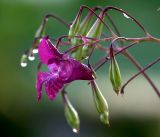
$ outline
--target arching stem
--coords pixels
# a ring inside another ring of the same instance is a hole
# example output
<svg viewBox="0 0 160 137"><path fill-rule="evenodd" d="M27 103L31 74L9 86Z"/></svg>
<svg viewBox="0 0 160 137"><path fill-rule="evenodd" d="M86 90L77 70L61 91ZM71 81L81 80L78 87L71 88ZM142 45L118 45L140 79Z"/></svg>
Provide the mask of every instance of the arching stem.
<svg viewBox="0 0 160 137"><path fill-rule="evenodd" d="M133 76L123 85L121 89L121 93L124 94L124 90L127 85L138 76L141 74L143 73L141 72L145 72L147 70L160 61L160 57L158 58L154 61L145 67L140 71ZM160 93L158 92L156 92L159 98L160 98Z"/></svg>

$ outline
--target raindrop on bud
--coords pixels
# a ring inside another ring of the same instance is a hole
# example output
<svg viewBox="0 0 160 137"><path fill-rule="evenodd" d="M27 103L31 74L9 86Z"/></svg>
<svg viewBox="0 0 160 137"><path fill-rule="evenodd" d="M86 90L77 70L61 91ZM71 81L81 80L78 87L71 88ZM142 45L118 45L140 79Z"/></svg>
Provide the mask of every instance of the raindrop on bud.
<svg viewBox="0 0 160 137"><path fill-rule="evenodd" d="M94 99L95 105L99 114L100 120L102 123L110 125L109 124L109 113L108 104L106 100L102 94L96 82L97 81L92 81L91 84L93 93L93 97Z"/></svg>
<svg viewBox="0 0 160 137"><path fill-rule="evenodd" d="M62 94L64 105L64 112L66 119L68 123L72 129L74 133L78 133L80 128L79 129L80 123L80 122L78 114L74 107L72 105L66 93L64 93Z"/></svg>
<svg viewBox="0 0 160 137"><path fill-rule="evenodd" d="M73 128L72 130L74 133L78 133L79 131L77 129Z"/></svg>
<svg viewBox="0 0 160 137"><path fill-rule="evenodd" d="M108 116L109 118L109 112L105 111L104 112L100 114L100 119L102 123L107 124L109 125L109 121Z"/></svg>
<svg viewBox="0 0 160 137"><path fill-rule="evenodd" d="M34 61L35 59L36 58L32 55L30 56L28 56L28 58L30 61Z"/></svg>
<svg viewBox="0 0 160 137"><path fill-rule="evenodd" d="M34 48L32 52L35 54L39 53L38 52L38 49L36 48L35 50Z"/></svg>
<svg viewBox="0 0 160 137"><path fill-rule="evenodd" d="M128 19L130 18L127 14L123 13L123 16Z"/></svg>
<svg viewBox="0 0 160 137"><path fill-rule="evenodd" d="M27 65L27 63L25 62L21 62L21 67L26 67Z"/></svg>

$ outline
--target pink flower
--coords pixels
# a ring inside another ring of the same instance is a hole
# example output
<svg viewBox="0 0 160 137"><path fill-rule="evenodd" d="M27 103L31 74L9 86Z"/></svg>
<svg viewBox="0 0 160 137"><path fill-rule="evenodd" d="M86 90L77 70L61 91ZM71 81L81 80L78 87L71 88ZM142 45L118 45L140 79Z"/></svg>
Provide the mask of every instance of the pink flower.
<svg viewBox="0 0 160 137"><path fill-rule="evenodd" d="M43 37L39 45L38 51L40 60L42 63L47 65L49 70L48 72L38 72L37 76L37 80L36 85L38 96L38 100L40 100L42 95L42 86L44 83L46 92L50 100L56 99L55 98L57 94L64 85L71 82L75 80L92 80L94 79L92 74L93 74L91 69L87 66L86 65L81 63L73 58L67 54L60 53L58 50L51 42L48 38L49 37Z"/></svg>

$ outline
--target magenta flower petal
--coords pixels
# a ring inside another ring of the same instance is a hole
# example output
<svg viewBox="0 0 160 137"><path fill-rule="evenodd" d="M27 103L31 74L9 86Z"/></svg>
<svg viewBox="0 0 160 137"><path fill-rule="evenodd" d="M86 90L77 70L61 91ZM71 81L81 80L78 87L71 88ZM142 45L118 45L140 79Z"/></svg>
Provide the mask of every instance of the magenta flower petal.
<svg viewBox="0 0 160 137"><path fill-rule="evenodd" d="M70 63L70 68L72 71L71 75L70 76L67 81L67 82L71 82L75 80L93 80L93 75L92 75L93 73L89 67L84 64L82 64L78 61L72 58L68 59L68 60Z"/></svg>
<svg viewBox="0 0 160 137"><path fill-rule="evenodd" d="M62 54L61 56L61 53L59 53L56 47L49 41L47 37L45 37L41 39L38 50L39 54L39 57L40 59L43 64L48 64L49 59L57 58L61 58Z"/></svg>
<svg viewBox="0 0 160 137"><path fill-rule="evenodd" d="M42 87L43 83L47 80L50 75L49 73L43 72L38 72L37 77L36 85L38 97L37 97L39 101L41 99L42 93Z"/></svg>
<svg viewBox="0 0 160 137"><path fill-rule="evenodd" d="M63 86L64 85L62 81L59 79L58 79L57 75L50 73L42 72L38 72L37 77L37 81L36 85L38 97L37 97L39 101L41 99L42 93L42 85L45 84L45 87L46 93L50 100L56 99L55 98L56 96L59 91Z"/></svg>
<svg viewBox="0 0 160 137"><path fill-rule="evenodd" d="M46 82L45 87L46 87L45 90L46 88L46 93L48 96L50 100L54 100L57 95L57 94L62 87L63 87L63 83L60 84L59 82L57 85L57 81L59 80L55 79L50 79L50 80Z"/></svg>
<svg viewBox="0 0 160 137"><path fill-rule="evenodd" d="M64 85L71 82L75 80L92 80L94 79L92 74L93 74L92 70L87 66L84 64L83 64L71 57L67 54L63 54L58 51L47 38L43 38L39 46L39 57L43 64L47 64L49 69L49 72L47 73L43 72L39 72L37 76L37 85L38 99L41 99L42 85L44 82L45 86L46 93L50 100L54 100L61 88L63 88Z"/></svg>

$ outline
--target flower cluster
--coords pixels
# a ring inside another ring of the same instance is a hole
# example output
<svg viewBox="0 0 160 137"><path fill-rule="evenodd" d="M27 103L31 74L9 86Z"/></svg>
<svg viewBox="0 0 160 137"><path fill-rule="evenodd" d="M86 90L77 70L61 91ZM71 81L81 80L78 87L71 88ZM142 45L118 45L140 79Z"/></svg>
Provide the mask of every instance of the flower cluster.
<svg viewBox="0 0 160 137"><path fill-rule="evenodd" d="M62 94L62 99L64 103L64 110L65 116L69 125L70 125L74 132L78 132L80 128L80 122L78 114L74 107L72 105L67 95L66 87L70 85L73 81L78 80L85 80L91 88L93 92L93 99L101 122L105 124L109 124L109 111L107 102L105 98L101 92L96 81L97 76L96 71L100 70L103 65L108 62L110 63L109 72L109 78L114 91L118 94L123 94L126 86L134 79L139 75L142 74L153 88L156 94L160 97L160 93L158 89L149 76L144 72L148 69L160 61L160 58L158 58L145 67L143 69L127 49L140 43L146 41L151 41L160 44L160 39L158 39L149 34L140 22L135 19L135 18L125 11L116 7L110 6L103 8L97 6L92 8L85 6L81 6L75 18L71 24L67 24L63 19L53 14L47 14L42 21L37 31L31 48L24 53L21 58L21 66L26 68L28 60L32 61L35 59L34 54L38 53L39 58L40 62L38 66L37 78L36 82L37 96L38 100L40 100L42 96L42 88L44 84L45 90L47 95L50 100L54 100L59 92L63 93ZM144 37L136 37L132 38L122 37L112 18L108 13L111 9L121 13L125 18L130 19L135 22L144 33ZM123 55L136 66L139 71L134 75L127 81L123 84L119 65L115 56L119 54ZM49 18L54 18L61 22L64 26L68 28L68 34L63 35L57 38L53 38L47 35L47 32L45 32L46 25ZM95 60L94 64L90 63L90 59L91 59L95 50L102 50L106 55L96 60ZM45 65L49 68L47 72L40 72L41 65ZM82 14L84 9L88 9L88 13L82 20ZM68 47L67 51L61 52L60 47L65 46L64 45ZM111 43L108 45L103 45L102 43L106 42L108 41ZM106 34L104 29L111 33L108 35ZM105 22L107 18L111 22L109 23ZM129 45L125 45L125 42L130 42ZM120 44L115 43L119 40ZM94 21L94 15L97 18ZM112 30L110 24L114 28ZM99 15L98 13L94 11L99 11ZM67 39L64 42L63 39Z"/></svg>

